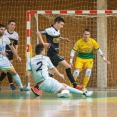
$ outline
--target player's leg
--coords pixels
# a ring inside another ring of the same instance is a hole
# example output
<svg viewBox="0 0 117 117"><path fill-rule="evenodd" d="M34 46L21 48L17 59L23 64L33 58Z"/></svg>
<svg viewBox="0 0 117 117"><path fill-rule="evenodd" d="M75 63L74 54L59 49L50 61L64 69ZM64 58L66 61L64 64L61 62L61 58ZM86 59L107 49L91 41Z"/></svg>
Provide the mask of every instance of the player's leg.
<svg viewBox="0 0 117 117"><path fill-rule="evenodd" d="M78 75L79 77L80 69L78 68L74 70L76 71L73 72L73 76L76 82Z"/></svg>
<svg viewBox="0 0 117 117"><path fill-rule="evenodd" d="M49 57L52 62L54 66L60 65L61 66L65 69L66 69L66 72L67 76L72 84L74 88L75 86L76 88L77 84L75 81L71 72L71 66L65 61L63 57L58 54L56 55L55 55L51 57L52 56Z"/></svg>
<svg viewBox="0 0 117 117"><path fill-rule="evenodd" d="M75 72L74 70L73 75L74 79L77 79L79 75L79 74L82 69L84 65L84 60L78 57L77 56L75 63ZM85 87L83 86L85 85L77 85L77 87L76 88L80 90Z"/></svg>
<svg viewBox="0 0 117 117"><path fill-rule="evenodd" d="M1 89L1 84L3 80L6 76L6 73L4 71L1 73L0 80L0 91Z"/></svg>
<svg viewBox="0 0 117 117"><path fill-rule="evenodd" d="M31 88L32 93L33 92L35 96L39 96L40 94L39 93L40 91L38 83L34 86L32 87ZM53 77L53 75L54 73L49 70L49 76L52 77Z"/></svg>
<svg viewBox="0 0 117 117"><path fill-rule="evenodd" d="M7 76L10 84L11 89L13 90L17 89L16 88L13 83L12 76L9 72L7 72Z"/></svg>
<svg viewBox="0 0 117 117"><path fill-rule="evenodd" d="M16 69L10 69L12 70L8 70L8 71L12 76L13 77L15 82L18 84L20 91L29 91L31 89L27 88L23 88L23 87L20 77L15 70Z"/></svg>
<svg viewBox="0 0 117 117"><path fill-rule="evenodd" d="M64 87L64 90L68 90L70 93L75 94L81 94L88 97L89 95L90 97L93 93L93 91L84 92L75 88L73 88L63 83L62 82L62 87ZM60 94L59 92L58 95L59 97L63 97L60 95L64 95L62 93L62 90ZM67 92L66 91L66 93L67 93Z"/></svg>
<svg viewBox="0 0 117 117"><path fill-rule="evenodd" d="M86 70L83 83L84 87L85 87L86 87L88 83L90 78L93 65L93 59L89 59L88 61L87 59L84 66ZM84 89L85 89L86 88L84 88Z"/></svg>
<svg viewBox="0 0 117 117"><path fill-rule="evenodd" d="M91 71L92 69L91 68L87 68L85 74L84 78L83 85L86 87L89 81L91 75Z"/></svg>
<svg viewBox="0 0 117 117"><path fill-rule="evenodd" d="M68 77L70 81L74 88L78 87L77 86L77 84L73 77L73 76L71 72L71 66L64 60L63 60L59 62L59 65L65 68L66 70L67 77Z"/></svg>
<svg viewBox="0 0 117 117"><path fill-rule="evenodd" d="M13 90L17 89L16 88L13 83L12 75L8 72L7 74L8 80L10 84L11 89ZM7 56L10 62L12 63L13 61L13 54L11 50L6 51L8 50L5 51L9 54Z"/></svg>
<svg viewBox="0 0 117 117"><path fill-rule="evenodd" d="M2 81L6 76L6 74L3 70L0 77L0 82L2 82Z"/></svg>
<svg viewBox="0 0 117 117"><path fill-rule="evenodd" d="M6 72L9 72L11 74L15 81L18 85L20 89L20 91L26 91L30 90L27 88L23 88L23 86L21 80L19 76L15 70L13 66L10 61L6 58L3 60L1 61L5 64L1 64L1 69Z"/></svg>
<svg viewBox="0 0 117 117"><path fill-rule="evenodd" d="M41 84L39 82L39 88L41 89L45 92L52 93L57 93L57 96L60 97L70 97L70 92L60 83L55 79L51 77L48 77L48 78L44 80Z"/></svg>

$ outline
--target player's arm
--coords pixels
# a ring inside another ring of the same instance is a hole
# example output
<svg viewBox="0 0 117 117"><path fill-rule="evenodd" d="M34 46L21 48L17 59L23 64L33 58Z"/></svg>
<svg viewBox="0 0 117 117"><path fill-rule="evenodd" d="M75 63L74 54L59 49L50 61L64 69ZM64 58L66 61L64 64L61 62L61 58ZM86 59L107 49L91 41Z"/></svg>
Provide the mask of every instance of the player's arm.
<svg viewBox="0 0 117 117"><path fill-rule="evenodd" d="M64 75L60 73L52 63L50 59L49 58L48 56L48 61L47 61L49 64L48 68L54 72L55 74L64 79Z"/></svg>
<svg viewBox="0 0 117 117"><path fill-rule="evenodd" d="M72 68L73 66L73 60L76 50L72 49L70 53L70 64Z"/></svg>
<svg viewBox="0 0 117 117"><path fill-rule="evenodd" d="M18 61L21 61L21 59L18 55L15 49L12 44L9 44L9 46L13 53L16 57Z"/></svg>
<svg viewBox="0 0 117 117"><path fill-rule="evenodd" d="M71 42L68 38L60 37L58 38L66 41L69 42Z"/></svg>
<svg viewBox="0 0 117 117"><path fill-rule="evenodd" d="M15 40L14 45L15 43L15 47L17 53L18 51L18 40Z"/></svg>
<svg viewBox="0 0 117 117"><path fill-rule="evenodd" d="M105 58L103 53L101 49L100 48L96 50L98 51L98 52L103 59L105 63L106 62L108 64L110 64L110 62Z"/></svg>
<svg viewBox="0 0 117 117"><path fill-rule="evenodd" d="M64 75L59 72L56 67L53 67L53 69L51 69L55 74L64 79Z"/></svg>
<svg viewBox="0 0 117 117"><path fill-rule="evenodd" d="M78 49L78 40L74 45L74 46L71 51L70 54L70 64L72 68L73 66L73 60L75 53Z"/></svg>
<svg viewBox="0 0 117 117"><path fill-rule="evenodd" d="M94 40L92 40L93 42L94 47L97 51L104 61L105 62L108 64L110 64L110 62L105 58L103 53L99 46L99 44Z"/></svg>
<svg viewBox="0 0 117 117"><path fill-rule="evenodd" d="M0 55L1 53L4 57L5 55L6 57L7 53L3 51L0 51Z"/></svg>
<svg viewBox="0 0 117 117"><path fill-rule="evenodd" d="M43 44L43 45L48 47L49 48L50 47L50 43L46 43L43 41L42 34L45 35L46 35L46 31L44 30L40 31L37 31L36 34L41 44Z"/></svg>

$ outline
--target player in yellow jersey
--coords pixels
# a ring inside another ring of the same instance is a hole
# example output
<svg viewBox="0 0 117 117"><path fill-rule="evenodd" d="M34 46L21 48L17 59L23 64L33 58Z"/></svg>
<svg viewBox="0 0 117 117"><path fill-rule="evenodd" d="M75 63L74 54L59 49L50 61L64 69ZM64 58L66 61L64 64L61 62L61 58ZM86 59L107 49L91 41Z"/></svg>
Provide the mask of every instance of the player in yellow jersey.
<svg viewBox="0 0 117 117"><path fill-rule="evenodd" d="M94 49L97 50L100 55L107 64L109 64L111 63L107 60L106 59L103 54L103 53L100 48L98 43L92 38L90 38L90 31L89 29L85 29L83 32L83 38L79 39L75 44L72 50L71 49L70 58L70 65L73 66L73 58L76 51L78 51L78 53L75 63L75 70L73 74L73 76L75 79L79 76L80 70L81 72L83 68L84 69L86 70L83 83L83 86L79 86L79 89L83 89L82 88L86 89L85 87L87 86L91 73L93 65L93 55L94 57L93 53Z"/></svg>

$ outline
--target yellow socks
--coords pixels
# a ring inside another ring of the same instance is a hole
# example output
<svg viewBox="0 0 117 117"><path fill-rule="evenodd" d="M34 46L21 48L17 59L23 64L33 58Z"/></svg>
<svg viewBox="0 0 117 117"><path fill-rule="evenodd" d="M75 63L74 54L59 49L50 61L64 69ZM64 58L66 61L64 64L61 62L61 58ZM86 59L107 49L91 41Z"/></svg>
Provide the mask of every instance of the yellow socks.
<svg viewBox="0 0 117 117"><path fill-rule="evenodd" d="M85 76L84 78L83 85L86 87L88 83L89 79L90 78Z"/></svg>

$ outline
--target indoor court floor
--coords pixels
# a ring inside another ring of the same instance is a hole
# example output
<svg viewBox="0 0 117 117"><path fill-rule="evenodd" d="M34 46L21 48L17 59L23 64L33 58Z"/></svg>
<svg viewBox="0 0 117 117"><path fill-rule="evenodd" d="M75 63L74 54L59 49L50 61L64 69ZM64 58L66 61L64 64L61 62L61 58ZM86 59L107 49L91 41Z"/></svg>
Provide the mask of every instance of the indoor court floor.
<svg viewBox="0 0 117 117"><path fill-rule="evenodd" d="M25 92L21 92L17 90L16 91L6 90L1 90L0 93L0 117L117 117L117 90L113 91L94 91L92 97L89 97L85 98L81 95L77 95L75 94L73 95L69 98L59 98L54 94L52 94L41 92L39 97L35 97L31 91Z"/></svg>

